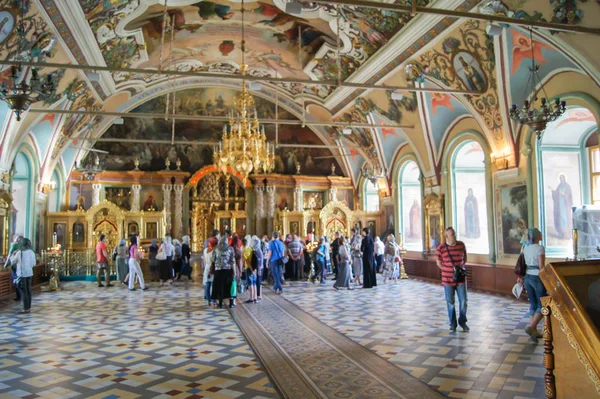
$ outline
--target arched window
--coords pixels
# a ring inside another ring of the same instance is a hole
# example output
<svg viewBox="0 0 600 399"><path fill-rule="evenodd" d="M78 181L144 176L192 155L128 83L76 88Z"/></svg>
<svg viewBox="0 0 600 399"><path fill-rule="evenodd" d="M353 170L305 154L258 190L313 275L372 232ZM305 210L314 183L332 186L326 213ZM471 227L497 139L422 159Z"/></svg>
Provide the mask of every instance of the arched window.
<svg viewBox="0 0 600 399"><path fill-rule="evenodd" d="M422 199L419 166L413 161L409 161L402 165L399 176L399 197L400 231L402 232L403 242L406 249L416 251L422 251L423 247L422 234Z"/></svg>
<svg viewBox="0 0 600 399"><path fill-rule="evenodd" d="M378 186L370 181L365 179L364 186L364 192L365 198L364 196L365 211L370 212L375 212L379 211L380 207L380 200L378 190Z"/></svg>
<svg viewBox="0 0 600 399"><path fill-rule="evenodd" d="M15 172L12 183L13 197L12 222L12 234L22 234L26 237L33 239L33 222L35 202L34 189L34 179L33 166L29 157L23 152L19 152L16 157L14 163Z"/></svg>
<svg viewBox="0 0 600 399"><path fill-rule="evenodd" d="M457 233L457 238L465 243L469 253L489 254L487 203L485 156L483 149L476 141L469 140L462 143L455 150L452 160L452 170L453 224Z"/></svg>
<svg viewBox="0 0 600 399"><path fill-rule="evenodd" d="M563 257L572 255L573 206L580 207L585 204L600 203L600 152L597 135L597 123L593 115L588 109L576 107L568 109L562 117L548 125L538 144L538 178L540 221L540 228L543 233L543 243L548 257Z"/></svg>

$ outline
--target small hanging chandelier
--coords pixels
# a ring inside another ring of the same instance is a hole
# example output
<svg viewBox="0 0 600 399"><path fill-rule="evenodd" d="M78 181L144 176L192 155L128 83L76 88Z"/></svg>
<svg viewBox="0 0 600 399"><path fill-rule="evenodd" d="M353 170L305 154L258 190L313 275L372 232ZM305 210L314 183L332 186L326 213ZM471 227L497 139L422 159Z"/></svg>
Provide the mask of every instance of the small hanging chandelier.
<svg viewBox="0 0 600 399"><path fill-rule="evenodd" d="M556 120L566 111L566 101L562 101L557 97L552 104L549 100L543 85L538 73L540 66L535 60L534 49L534 44L532 34L532 29L530 29L530 36L531 56L532 64L529 68L530 74L528 81L525 87L525 98L522 109L518 108L517 104L513 104L509 112L510 118L520 124L529 126L536 134L538 139L540 139L547 126L547 124ZM540 87L539 92L544 94L540 100L536 93L536 87ZM530 94L534 95L532 101L526 100ZM535 103L539 100L539 105L537 108Z"/></svg>
<svg viewBox="0 0 600 399"><path fill-rule="evenodd" d="M4 81L0 87L0 99L6 102L16 115L16 120L20 122L22 113L28 110L31 104L44 100L51 96L56 90L56 83L50 74L44 79L41 79L36 68L27 69L20 64L27 60L27 52L25 48L27 32L24 17L24 13L25 1L21 2L19 23L16 29L17 41L17 53L14 59L18 64L11 66L11 72L8 79Z"/></svg>
<svg viewBox="0 0 600 399"><path fill-rule="evenodd" d="M98 174L104 172L105 168L101 164L98 156L96 156L93 162L80 162L78 166L77 161L75 161L74 170L80 173L84 176L86 180L91 181L95 179Z"/></svg>
<svg viewBox="0 0 600 399"><path fill-rule="evenodd" d="M361 176L366 179L370 181L374 186L377 186L378 181L382 178L386 177L384 172L383 169L378 166L377 167L373 166L369 166L371 167L365 165L361 169Z"/></svg>
<svg viewBox="0 0 600 399"><path fill-rule="evenodd" d="M250 173L262 171L266 173L271 171L274 166L274 145L267 142L264 126L260 126L257 115L254 100L247 88L245 79L242 79L242 91L236 94L234 102L237 114L234 118L233 111L230 116L229 129L226 124L223 128L223 135L218 147L214 148L214 162L223 173L229 167L240 174L246 182ZM244 63L245 43L244 18L244 4L242 0L242 40L241 44L242 58L241 73L244 78L248 66ZM250 116L251 110L253 110L253 116Z"/></svg>

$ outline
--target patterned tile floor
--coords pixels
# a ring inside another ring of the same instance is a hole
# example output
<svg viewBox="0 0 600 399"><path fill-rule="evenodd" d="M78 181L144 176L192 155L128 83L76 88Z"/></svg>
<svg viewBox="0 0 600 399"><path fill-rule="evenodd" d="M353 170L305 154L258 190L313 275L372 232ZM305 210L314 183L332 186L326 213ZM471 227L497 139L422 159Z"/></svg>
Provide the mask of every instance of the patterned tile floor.
<svg viewBox="0 0 600 399"><path fill-rule="evenodd" d="M123 286L106 289L97 288L94 283L77 282L64 284L65 291L53 293L34 293L33 313L28 315L15 314L22 309L19 304L11 304L0 308L0 398L169 398L278 398L278 394L227 310L217 310L205 306L201 284L193 284L142 291L130 292Z"/></svg>
<svg viewBox="0 0 600 399"><path fill-rule="evenodd" d="M447 396L454 398L492 398L503 399L544 398L542 355L544 346L530 342L525 332L527 304L509 297L470 292L468 298L468 321L471 331L467 333L449 333L443 289L440 285L412 280L403 280L396 284L382 284L371 290L334 291L330 280L325 287L306 283L292 283L284 286L283 297L326 324L380 355Z"/></svg>
<svg viewBox="0 0 600 399"><path fill-rule="evenodd" d="M0 307L0 398L62 398L81 397L104 398L229 398L276 398L278 394L227 311L208 308L202 299L202 285L192 284L130 293L122 286L100 290L92 283L69 283L61 293L34 293L33 314L17 315L20 305L10 304ZM530 343L525 332L527 304L506 297L477 293L469 293L469 324L472 332L451 334L447 331L446 310L441 286L413 280L404 280L397 284L383 284L372 290L334 291L329 280L325 287L304 283L292 283L285 286L283 297L326 324L386 359L447 396L455 398L493 398L504 399L543 398L542 346Z"/></svg>

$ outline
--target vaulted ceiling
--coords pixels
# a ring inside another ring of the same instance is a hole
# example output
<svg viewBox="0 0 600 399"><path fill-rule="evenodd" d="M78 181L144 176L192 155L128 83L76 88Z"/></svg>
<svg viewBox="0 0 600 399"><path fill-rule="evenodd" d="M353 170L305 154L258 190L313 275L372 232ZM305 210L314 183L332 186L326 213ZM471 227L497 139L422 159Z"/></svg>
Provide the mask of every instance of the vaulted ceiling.
<svg viewBox="0 0 600 399"><path fill-rule="evenodd" d="M242 82L227 78L239 73L242 62L247 63L249 78L265 78L260 89L253 91L260 117L300 121L297 125L267 127L269 139L298 146L279 149L276 172L293 174L298 161L304 174L326 174L332 162L344 174L358 181L360 168L366 163L380 166L390 175L401 151L412 153L426 176L439 176L449 138L459 130L477 131L486 139L490 151L518 153L521 128L508 121L507 110L511 103L521 103L530 93L522 92L531 60L531 46L551 96L575 92L600 100L600 74L599 35L534 30L533 44L525 27L506 24L499 36L487 36L485 21L422 13L415 14L382 9L303 2L300 15L285 14L286 1L229 1L165 0L0 0L0 58L11 60L16 53L14 29L19 13L17 3L26 5L27 49L33 61L108 67L96 74L91 70L42 68L60 81L57 92L46 104L36 103L19 123L0 102L1 135L0 168L8 169L23 143L32 148L38 158L41 180L49 180L55 169L67 177L75 161L86 157L88 145L111 153L104 156L111 169L129 170L134 156L142 157L142 169L157 170L163 157L183 158L191 171L210 163L211 148L186 144L170 145L172 123L158 118L125 118L125 124L113 125L116 117L95 112L165 113L168 96L176 105L169 110L179 115L224 116L231 110L233 96ZM535 0L478 1L472 0L417 0L417 6L508 16L527 21L547 21L599 28L600 7L596 2ZM223 122L178 119L175 125L175 141L217 141ZM99 137L138 139L131 144L87 141ZM417 91L397 90L401 97L373 86L416 87ZM342 125L358 124L350 135L342 135ZM3 65L0 80L7 80L9 65ZM307 148L306 144L328 144L331 148ZM242 61L242 36L247 43ZM165 14L170 25L164 30ZM403 0L394 4L410 4Z"/></svg>

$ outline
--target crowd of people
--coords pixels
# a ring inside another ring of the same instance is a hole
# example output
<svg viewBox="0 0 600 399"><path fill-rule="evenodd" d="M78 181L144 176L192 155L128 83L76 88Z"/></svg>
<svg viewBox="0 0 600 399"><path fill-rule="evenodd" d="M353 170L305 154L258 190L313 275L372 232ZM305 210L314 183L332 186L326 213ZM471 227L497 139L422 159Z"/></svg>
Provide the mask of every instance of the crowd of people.
<svg viewBox="0 0 600 399"><path fill-rule="evenodd" d="M212 306L222 307L226 298L230 308L235 307L238 295L247 291L246 303L259 303L263 284L272 284L274 293L281 294L286 281L304 280L324 284L331 274L335 280L333 289L371 288L377 285L376 274L381 272L384 284L389 281L397 282L400 275L401 251L393 233L382 239L372 236L366 227L362 232L354 228L349 238L337 231L331 244L326 236L316 238L311 235L304 242L299 236L290 234L283 238L275 231L270 238L265 234L262 238L248 235L242 239L236 234L226 231L221 235L216 229L205 242L201 255L205 299ZM115 262L118 281L134 292L136 280L143 291L147 289L140 264L147 251L148 255L151 282L160 282L160 287L185 277L192 282L190 238L185 235L180 242L167 235L160 244L154 238L146 251L141 248L138 236L132 236L128 244L123 238L113 251L112 258ZM467 250L464 243L457 240L455 230L450 227L445 230L445 242L437 247L437 264L441 271L442 284L444 288L450 331L455 332L458 325L467 333L467 279L466 274ZM547 294L538 274L546 262L541 231L529 228L522 240L526 274L518 277L518 283L524 285L528 295L530 321L525 331L535 342L541 336L537 328L541 318L541 297ZM10 247L6 267L10 267L16 290L16 301L23 301L23 313L31 312L32 280L36 257L29 239L17 234ZM111 287L107 238L102 234L96 248L97 282L99 287ZM458 318L455 302L458 297Z"/></svg>
<svg viewBox="0 0 600 399"><path fill-rule="evenodd" d="M331 244L326 236L316 238L309 236L304 242L299 236L290 234L283 239L277 231L270 237L247 236L243 239L227 231L222 235L216 230L205 242L202 257L205 298L211 306L223 307L223 301L228 298L230 307L235 307L238 294L248 290L248 303L258 303L261 299L261 285L272 284L274 293L281 294L286 282L304 280L325 285L328 277L333 276L335 289L371 288L377 285L376 273L382 273L384 282L398 280L400 273L400 248L392 234L383 243L377 236L374 241L367 228L360 232L353 228L351 237L345 237L338 231Z"/></svg>
<svg viewBox="0 0 600 399"><path fill-rule="evenodd" d="M187 277L187 281L192 281L190 238L184 235L181 241L172 238L168 235L163 238L159 247L155 238L147 249L151 282L159 282L161 287L167 284L171 285L176 280L181 280L182 276ZM140 263L146 252L140 245L139 237L135 235L130 238L129 246L125 239L121 239L119 244L115 247L112 256L116 266L117 281L128 286L129 291L136 291L135 283L137 280L142 291L148 288L145 283ZM101 235L96 247L97 287L112 287L108 265L109 261L106 235ZM106 285L101 282L104 274Z"/></svg>

